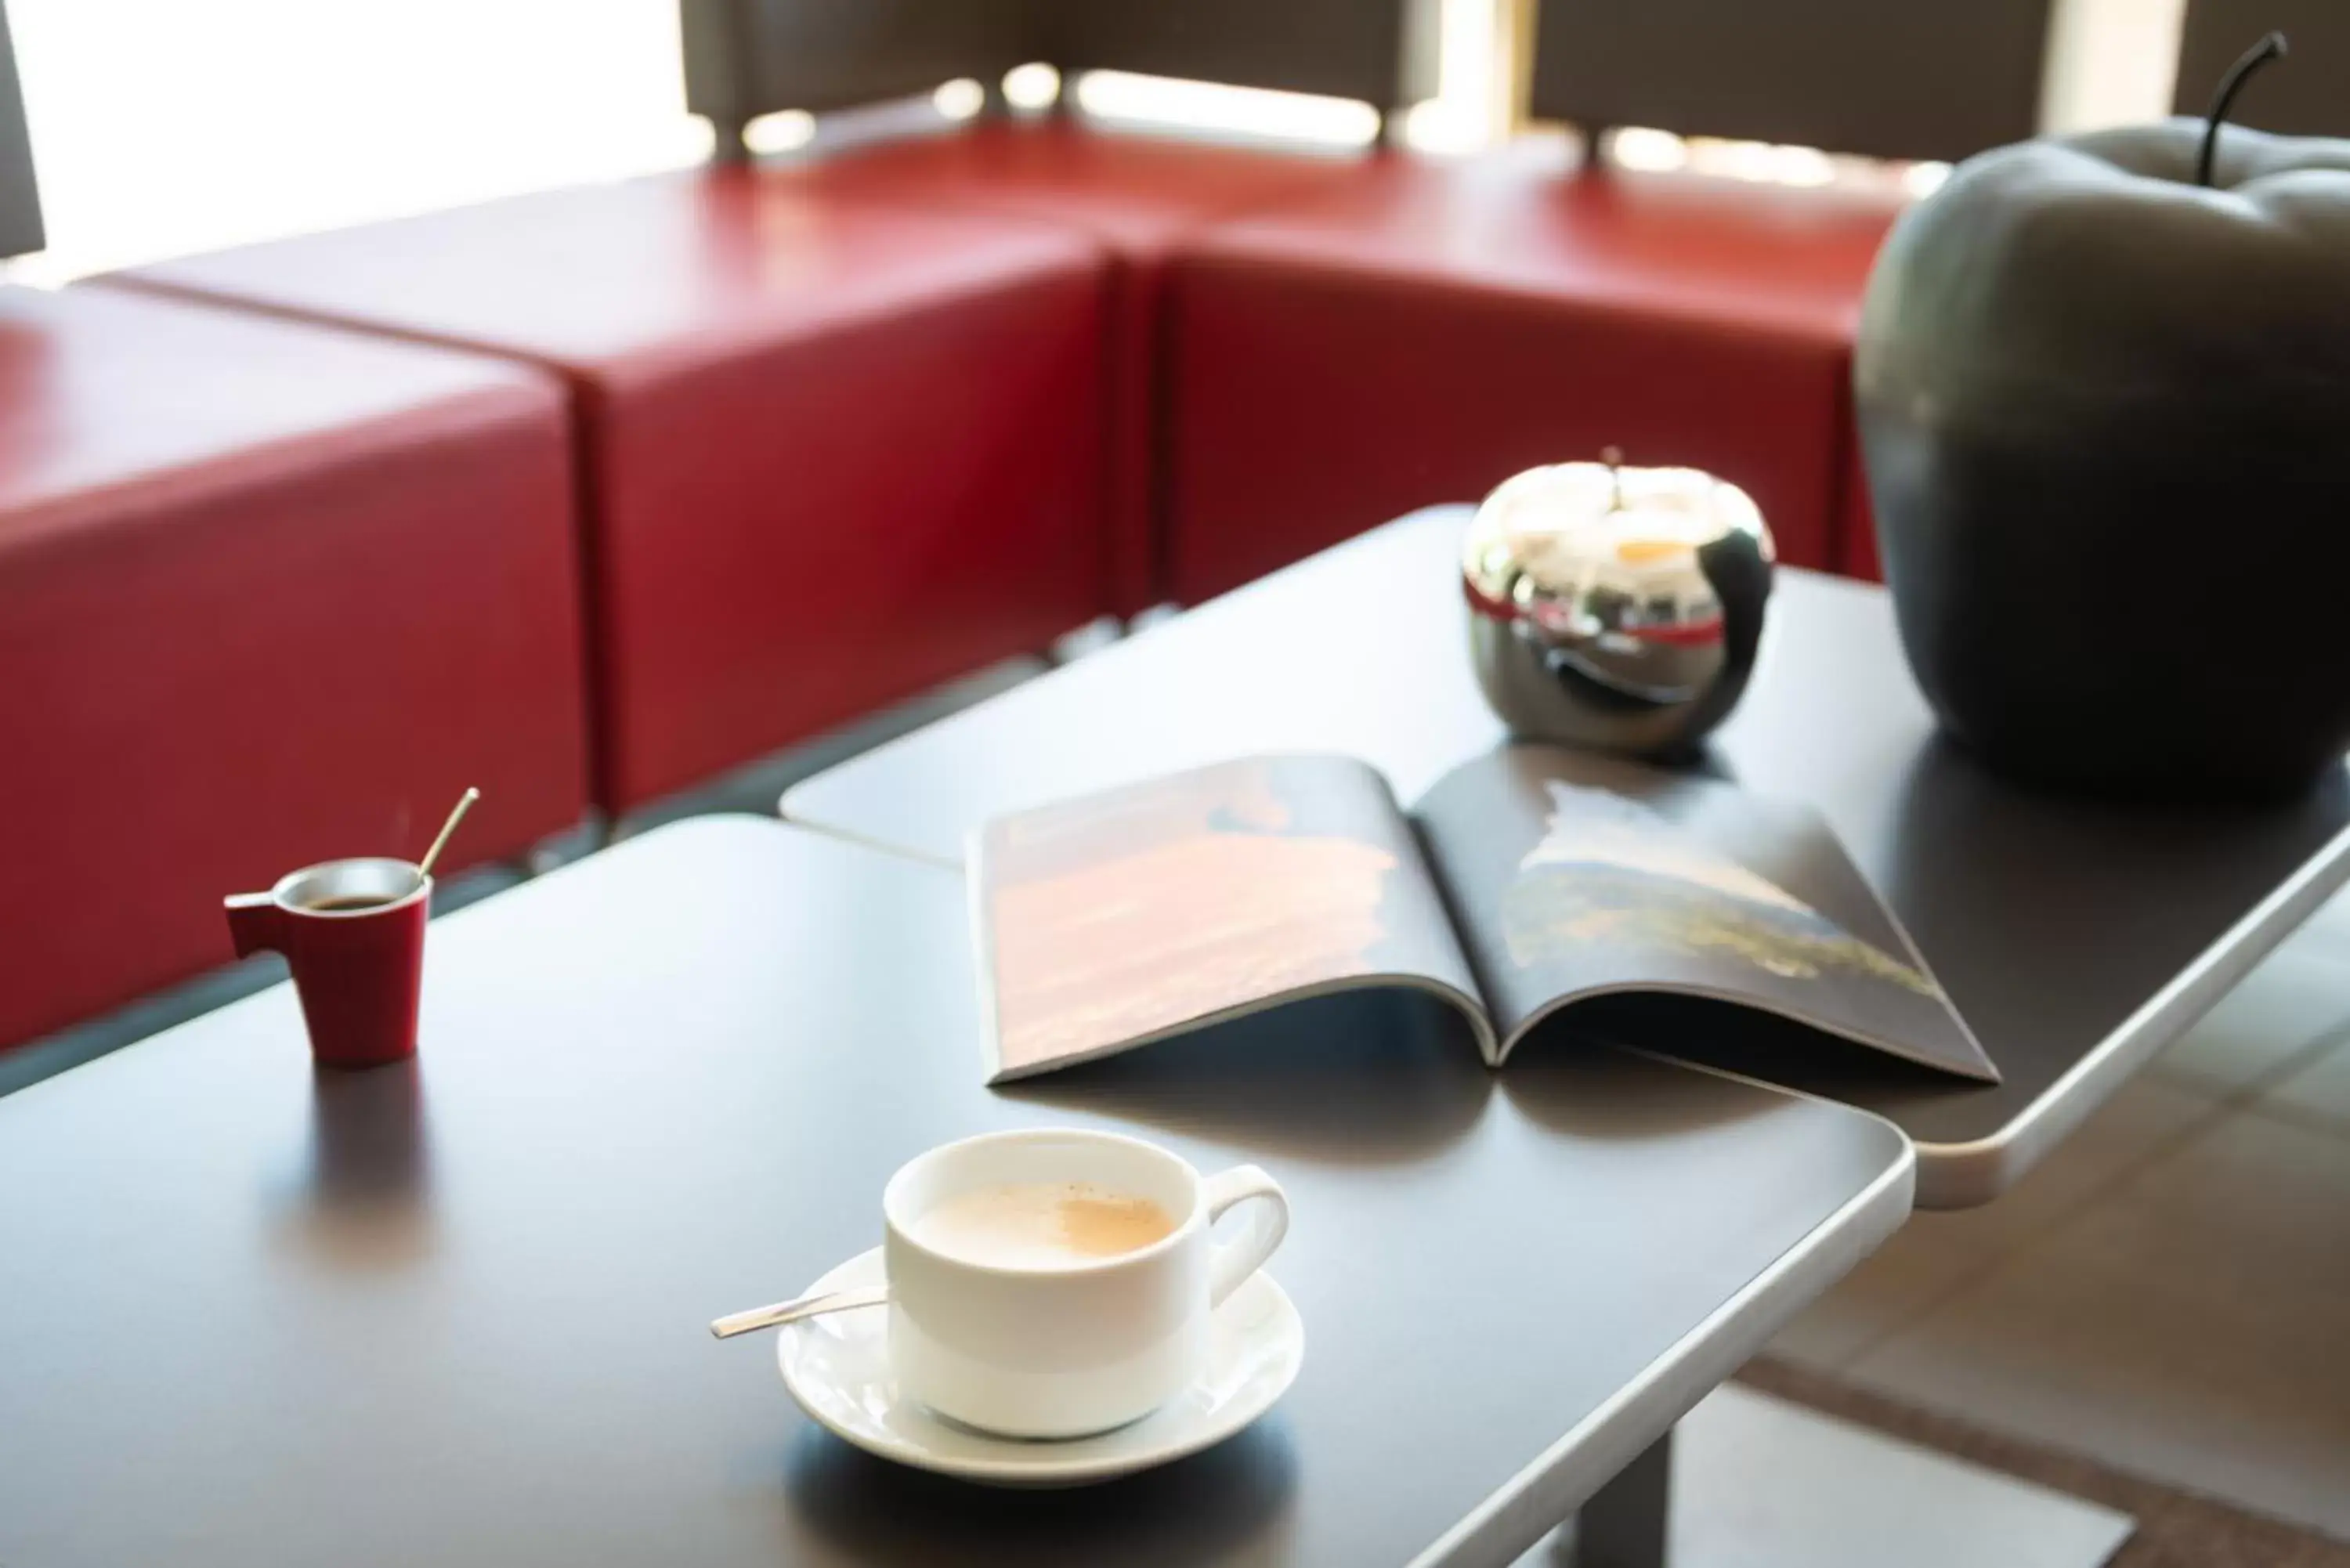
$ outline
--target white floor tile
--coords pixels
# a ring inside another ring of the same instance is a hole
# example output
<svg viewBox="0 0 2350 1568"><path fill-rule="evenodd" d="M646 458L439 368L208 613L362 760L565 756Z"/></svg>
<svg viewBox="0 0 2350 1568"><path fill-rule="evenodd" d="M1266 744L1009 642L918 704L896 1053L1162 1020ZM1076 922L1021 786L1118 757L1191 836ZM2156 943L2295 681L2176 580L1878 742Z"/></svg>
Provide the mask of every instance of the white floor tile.
<svg viewBox="0 0 2350 1568"><path fill-rule="evenodd" d="M2306 1123L2317 1130L2334 1132L2350 1138L2350 1041L2345 1042L2273 1086L2254 1103L2255 1109L2290 1120ZM2345 1317L2350 1319L2350 1305L2345 1305Z"/></svg>
<svg viewBox="0 0 2350 1568"><path fill-rule="evenodd" d="M1729 1386L1711 1397L1683 1420L1676 1438L1677 1490L1672 1517L1672 1561L1694 1568L1872 1568L1894 1563L1908 1568L1974 1568L1993 1563L2012 1568L2090 1568L2104 1562L2129 1535L2133 1522L2121 1513L1856 1428L1749 1390Z"/></svg>
<svg viewBox="0 0 2350 1568"><path fill-rule="evenodd" d="M1823 1372L1834 1372L2058 1225L2080 1207L2201 1118L2218 1115L2217 1104L2190 1085L2142 1078L2126 1085L2011 1190L1988 1206L1958 1211L1918 1211L1869 1260L1787 1325L1768 1347L1767 1353Z"/></svg>
<svg viewBox="0 0 2350 1568"><path fill-rule="evenodd" d="M2134 1522L2121 1513L1859 1428L1734 1385L1719 1390L1686 1417L1677 1430L1669 1556L1673 1568L2094 1568L2106 1560L2130 1534ZM1572 1563L1571 1528L1520 1560L1519 1568L1549 1568Z"/></svg>
<svg viewBox="0 0 2350 1568"><path fill-rule="evenodd" d="M2350 944L2324 945L2296 940L2280 948L2149 1066L2149 1074L2220 1092L2241 1089L2270 1073L2321 1038L2350 1027Z"/></svg>
<svg viewBox="0 0 2350 1568"><path fill-rule="evenodd" d="M2350 1540L2350 1140L2240 1110L2159 1158L1844 1369L1843 1376L1908 1402Z"/></svg>
<svg viewBox="0 0 2350 1568"><path fill-rule="evenodd" d="M2345 890L2329 900L2288 940L2288 944L2314 951L2329 951L2350 962L2350 890Z"/></svg>

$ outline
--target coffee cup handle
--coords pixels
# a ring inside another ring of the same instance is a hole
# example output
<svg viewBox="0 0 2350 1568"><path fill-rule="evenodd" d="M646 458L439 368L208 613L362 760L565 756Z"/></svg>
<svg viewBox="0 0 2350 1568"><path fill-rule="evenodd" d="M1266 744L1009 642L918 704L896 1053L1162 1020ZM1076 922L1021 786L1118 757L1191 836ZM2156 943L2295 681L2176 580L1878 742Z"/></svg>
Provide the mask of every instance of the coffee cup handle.
<svg viewBox="0 0 2350 1568"><path fill-rule="evenodd" d="M1210 1260L1210 1305L1218 1306L1266 1262L1284 1239L1289 1223L1289 1210L1284 1193L1272 1177L1256 1166L1240 1166L1206 1179L1202 1185L1207 1221L1211 1226L1231 1209L1255 1200L1243 1233L1232 1241L1215 1243Z"/></svg>
<svg viewBox="0 0 2350 1568"><path fill-rule="evenodd" d="M282 919L273 896L267 892L230 895L223 901L234 950L239 958L245 958L262 950L282 950Z"/></svg>

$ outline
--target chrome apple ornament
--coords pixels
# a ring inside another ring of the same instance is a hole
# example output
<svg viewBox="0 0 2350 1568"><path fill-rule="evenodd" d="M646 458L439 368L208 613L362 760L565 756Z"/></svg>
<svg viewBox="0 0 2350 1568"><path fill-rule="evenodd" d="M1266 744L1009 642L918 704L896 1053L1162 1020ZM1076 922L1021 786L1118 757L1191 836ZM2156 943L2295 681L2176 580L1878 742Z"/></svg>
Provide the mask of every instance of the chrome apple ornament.
<svg viewBox="0 0 2350 1568"><path fill-rule="evenodd" d="M1772 578L1773 546L1764 519L1745 492L1699 469L1625 467L1612 450L1603 462L1572 462L1527 471L1505 482L1486 498L1469 524L1461 558L1471 655L1482 688L1498 715L1521 737L1666 757L1687 753L1733 709L1752 670Z"/></svg>

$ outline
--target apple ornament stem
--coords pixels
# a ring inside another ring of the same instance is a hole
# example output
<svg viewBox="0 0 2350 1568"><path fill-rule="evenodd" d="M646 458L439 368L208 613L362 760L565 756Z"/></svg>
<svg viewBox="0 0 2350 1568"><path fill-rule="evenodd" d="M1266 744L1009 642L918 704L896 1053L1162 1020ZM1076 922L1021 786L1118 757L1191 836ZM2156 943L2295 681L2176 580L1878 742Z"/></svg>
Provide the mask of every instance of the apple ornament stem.
<svg viewBox="0 0 2350 1568"><path fill-rule="evenodd" d="M2282 32L2272 31L2237 59L2222 78L2206 114L2206 121L2197 160L2195 184L2205 189L2211 186L2220 130L2236 97L2253 71L2289 52L2287 39Z"/></svg>
<svg viewBox="0 0 2350 1568"><path fill-rule="evenodd" d="M2220 799L2289 795L2336 771L2350 739L2350 668L2340 629L2350 589L2350 140L2278 138L2223 122L2245 83L2286 51L2272 34L2230 69L2206 117L2025 142L1977 155L1894 226L1866 291L1855 361L1855 401L1879 541L1908 659L1946 731L1993 769L2027 781L2100 794Z"/></svg>

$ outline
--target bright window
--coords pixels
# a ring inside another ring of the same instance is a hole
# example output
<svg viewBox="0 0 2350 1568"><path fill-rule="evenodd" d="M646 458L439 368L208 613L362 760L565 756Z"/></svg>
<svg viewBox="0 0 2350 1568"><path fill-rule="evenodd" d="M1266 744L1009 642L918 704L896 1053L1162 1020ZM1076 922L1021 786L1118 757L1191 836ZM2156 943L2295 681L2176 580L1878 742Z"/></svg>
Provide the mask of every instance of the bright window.
<svg viewBox="0 0 2350 1568"><path fill-rule="evenodd" d="M708 129L683 110L675 0L405 0L385 6L336 0L8 0L51 248L10 265L19 280L47 284L168 256L697 161L708 153ZM2152 117L2166 109L2183 0L2057 0L2044 111L2057 129ZM1096 72L1068 86L1087 111L1138 122L1358 146L1376 132L1370 104ZM1422 151L1473 152L1506 132L1507 15L1521 0L1440 0L1440 90L1402 116L1403 140ZM1945 172L1938 166L1865 170L1811 150L1712 142L1637 130L1619 132L1614 151L1627 163L1798 184L1848 178L1898 179L1920 191ZM809 116L787 112L753 123L754 149L785 153L816 136ZM1014 71L1008 96L1031 108L1049 102L1065 86L1047 67ZM938 109L958 118L977 106L979 83L942 86Z"/></svg>
<svg viewBox="0 0 2350 1568"><path fill-rule="evenodd" d="M8 0L51 249L11 265L23 281L53 282L157 258L694 161L708 151L707 127L684 113L674 0L405 0L385 6L342 0Z"/></svg>

